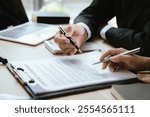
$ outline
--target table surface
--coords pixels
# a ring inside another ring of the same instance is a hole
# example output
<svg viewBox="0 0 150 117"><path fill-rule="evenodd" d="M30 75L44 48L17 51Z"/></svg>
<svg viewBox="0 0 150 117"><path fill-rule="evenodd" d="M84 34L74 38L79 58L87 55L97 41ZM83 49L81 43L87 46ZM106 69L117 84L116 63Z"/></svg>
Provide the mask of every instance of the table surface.
<svg viewBox="0 0 150 117"><path fill-rule="evenodd" d="M52 57L55 57L45 48L44 44L41 44L37 46L30 46L16 43L5 41L0 40L0 56L1 56L8 59L8 61L17 60L29 60L40 59L44 59ZM13 76L4 65L0 64L0 94L9 94L19 96L31 97L28 94L21 85ZM55 99L66 100L112 100L115 98L111 95L110 90L110 88L106 88L108 89L102 89L94 91L87 92L78 94L71 95L59 97L57 98L53 98L55 101ZM100 39L95 39L94 42L99 45L102 51L105 51L111 48L113 48L112 47Z"/></svg>

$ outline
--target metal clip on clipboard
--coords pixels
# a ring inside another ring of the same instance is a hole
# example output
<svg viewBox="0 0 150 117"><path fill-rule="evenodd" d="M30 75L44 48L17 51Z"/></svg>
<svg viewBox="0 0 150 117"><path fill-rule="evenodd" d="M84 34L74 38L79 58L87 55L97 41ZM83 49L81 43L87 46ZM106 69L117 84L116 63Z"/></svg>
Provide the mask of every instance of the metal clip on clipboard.
<svg viewBox="0 0 150 117"><path fill-rule="evenodd" d="M5 65L6 64L8 63L8 60L5 58L0 57L0 62Z"/></svg>
<svg viewBox="0 0 150 117"><path fill-rule="evenodd" d="M16 79L20 81L23 85L27 85L27 83L35 83L35 81L31 78L27 72L25 72L23 68L17 68L17 69L12 66L14 65L10 64L8 65L10 66L8 66L10 70ZM22 74L26 77L21 77L23 76L20 74Z"/></svg>

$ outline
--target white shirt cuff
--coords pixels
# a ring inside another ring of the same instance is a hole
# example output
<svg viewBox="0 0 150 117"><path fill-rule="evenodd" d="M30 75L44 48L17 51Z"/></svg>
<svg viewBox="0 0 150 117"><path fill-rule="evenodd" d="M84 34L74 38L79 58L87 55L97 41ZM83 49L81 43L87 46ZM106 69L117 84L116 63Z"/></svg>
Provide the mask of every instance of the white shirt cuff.
<svg viewBox="0 0 150 117"><path fill-rule="evenodd" d="M88 36L87 41L90 37L91 39L91 32L90 28L84 23L80 22L76 24L79 25L83 27L84 27L87 32Z"/></svg>
<svg viewBox="0 0 150 117"><path fill-rule="evenodd" d="M108 24L107 26L106 24L105 28L104 26L100 32L101 37L104 39L106 39L106 33L109 29L113 27L114 26L112 26Z"/></svg>

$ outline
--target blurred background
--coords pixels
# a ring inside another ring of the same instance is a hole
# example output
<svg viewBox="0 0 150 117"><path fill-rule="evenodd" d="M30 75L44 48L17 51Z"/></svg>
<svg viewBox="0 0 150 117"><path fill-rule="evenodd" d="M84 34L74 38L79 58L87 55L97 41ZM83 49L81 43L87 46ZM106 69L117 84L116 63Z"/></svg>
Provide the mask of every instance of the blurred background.
<svg viewBox="0 0 150 117"><path fill-rule="evenodd" d="M91 4L92 0L22 0L24 6L28 15L29 19L31 19L32 15L33 12L38 11L47 11L45 12L51 11L55 11L62 12L70 16L71 21L69 22L72 23L73 19L85 8ZM107 23L111 24L115 27L117 27L116 22L116 18L115 17Z"/></svg>
<svg viewBox="0 0 150 117"><path fill-rule="evenodd" d="M60 11L65 13L71 17L71 19L75 19L73 18L76 17L79 13L82 10L89 5L92 1L93 0L22 0L24 6L29 17L30 19L30 17L32 13L32 12L37 11Z"/></svg>

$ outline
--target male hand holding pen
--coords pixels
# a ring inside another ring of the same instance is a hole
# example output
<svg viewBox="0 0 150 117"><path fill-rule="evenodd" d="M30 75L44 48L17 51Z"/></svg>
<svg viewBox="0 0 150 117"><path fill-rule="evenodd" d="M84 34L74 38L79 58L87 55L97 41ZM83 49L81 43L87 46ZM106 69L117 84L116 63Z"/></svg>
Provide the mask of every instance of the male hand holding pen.
<svg viewBox="0 0 150 117"><path fill-rule="evenodd" d="M77 49L70 41L67 37L71 37L76 44L77 44L78 48L82 48L81 47L85 42L87 38L87 33L85 29L81 26L77 25L70 25L65 28L64 29L66 33L66 37L61 31L57 32L57 33L54 38L54 41L58 44L60 49L62 49L63 54L73 55L74 54L78 51Z"/></svg>
<svg viewBox="0 0 150 117"><path fill-rule="evenodd" d="M102 69L107 69L105 68L109 67L111 71L118 71L120 68L127 69L137 72L138 71L149 70L150 68L150 58L148 57L141 56L134 54L135 53L139 52L137 51L133 51L135 52L133 54L132 51L134 50L139 50L139 48L127 51L127 50L122 48L118 48L116 49L112 49L106 52L100 57L100 61L104 61L106 57L107 58L109 55L109 61L103 62ZM129 54L126 54L127 53Z"/></svg>

